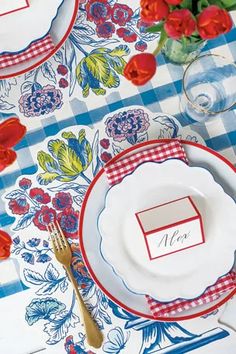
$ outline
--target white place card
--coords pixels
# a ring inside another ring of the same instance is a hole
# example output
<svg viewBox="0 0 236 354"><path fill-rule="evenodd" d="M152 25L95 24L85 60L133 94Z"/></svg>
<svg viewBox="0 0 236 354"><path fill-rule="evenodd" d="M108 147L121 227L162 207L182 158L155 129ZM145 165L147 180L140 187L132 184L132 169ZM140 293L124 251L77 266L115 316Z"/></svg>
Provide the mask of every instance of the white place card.
<svg viewBox="0 0 236 354"><path fill-rule="evenodd" d="M17 11L24 9L30 6L28 0L0 0L0 16L6 15L11 13Z"/></svg>
<svg viewBox="0 0 236 354"><path fill-rule="evenodd" d="M205 242L202 218L191 197L189 196L176 200L141 211L135 214L145 239L145 242L150 260L151 260L199 245Z"/></svg>

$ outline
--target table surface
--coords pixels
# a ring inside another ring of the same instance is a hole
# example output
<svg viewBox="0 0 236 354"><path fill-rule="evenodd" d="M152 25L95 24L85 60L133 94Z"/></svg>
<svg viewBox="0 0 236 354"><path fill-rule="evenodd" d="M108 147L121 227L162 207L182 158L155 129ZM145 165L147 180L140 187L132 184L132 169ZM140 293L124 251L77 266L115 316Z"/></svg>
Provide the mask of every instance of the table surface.
<svg viewBox="0 0 236 354"><path fill-rule="evenodd" d="M69 191L69 187L58 187L67 183L77 182L70 173L70 179L50 182L42 172L47 172L47 168L43 171L38 158L38 152L43 151L44 156L50 156L49 140L68 138L62 131L80 136L80 143L88 143L100 161L100 168L106 160L120 151L137 143L154 138L173 138L180 137L204 144L220 153L236 166L236 113L234 109L207 124L192 122L180 113L180 100L184 67L171 64L160 54L157 59L158 63L157 72L152 81L142 87L135 87L124 79L119 71L131 55L146 47L150 51L155 48L158 36L144 33L139 24L138 1L123 1L121 2L132 8L132 18L125 26L127 30L125 37L120 39L116 31L123 25L114 23L105 35L92 21L92 16L86 16L84 0L82 2L76 23L70 36L58 53L42 66L20 77L0 81L0 117L2 121L12 116L18 116L23 124L27 125L27 135L15 148L18 157L16 162L1 173L0 182L1 199L0 204L0 227L11 233L14 239L12 258L20 268L20 274L13 284L0 285L0 297L16 296L29 288L35 292L35 298L43 306L43 296L51 297L52 305L58 308L55 317L60 323L56 330L50 317L41 317L44 327L38 319L32 322L35 327L39 325L45 338L45 346L48 352L69 353L68 336L73 336L73 346L75 353L90 353L86 348L78 312L74 305L74 298L61 267L53 260L45 232L40 227L40 218L32 223L39 201L46 207L54 207L59 193ZM144 320L119 309L116 305L106 298L89 277L83 265L80 253L74 241L74 268L78 282L85 285L84 295L104 332L105 342L103 348L95 353L182 353L186 352L207 353L222 353L222 349L229 354L233 353L236 342L236 333L217 322L222 309L200 319L185 322L168 324ZM221 54L236 62L236 27L231 32L207 43L203 51ZM13 203L10 207L8 202L20 197L18 184L25 174L32 184L31 189L39 188L50 197L50 205L33 198L39 191L31 192L30 201L22 200L20 206ZM142 124L140 128L132 124L132 134L128 137L124 127L108 133L107 124L118 116L127 120L129 113ZM79 215L79 195L73 195L73 188L71 183L72 208L75 216ZM95 170L85 176L84 181L89 183ZM46 100L47 106L37 105L37 100ZM50 271L53 276L52 284L46 279ZM33 299L27 307L34 311ZM61 315L67 307L67 317ZM112 5L121 1L108 1ZM196 341L196 332L200 339Z"/></svg>

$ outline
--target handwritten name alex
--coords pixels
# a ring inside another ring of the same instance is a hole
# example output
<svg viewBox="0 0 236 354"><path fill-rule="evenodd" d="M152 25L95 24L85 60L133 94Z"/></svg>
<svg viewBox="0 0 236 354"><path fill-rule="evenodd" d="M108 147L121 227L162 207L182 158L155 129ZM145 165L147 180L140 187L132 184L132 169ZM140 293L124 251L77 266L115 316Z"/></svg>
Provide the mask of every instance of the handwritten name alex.
<svg viewBox="0 0 236 354"><path fill-rule="evenodd" d="M158 242L158 246L159 248L164 247L171 247L178 244L183 244L190 236L190 231L186 233L180 234L179 230L175 230L173 233L169 234L168 233L164 234L159 243Z"/></svg>

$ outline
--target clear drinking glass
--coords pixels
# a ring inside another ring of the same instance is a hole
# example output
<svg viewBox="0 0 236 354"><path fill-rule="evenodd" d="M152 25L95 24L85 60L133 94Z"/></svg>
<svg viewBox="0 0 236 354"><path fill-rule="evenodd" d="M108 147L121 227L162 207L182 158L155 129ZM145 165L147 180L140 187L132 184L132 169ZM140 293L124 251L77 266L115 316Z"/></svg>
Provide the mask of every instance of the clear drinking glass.
<svg viewBox="0 0 236 354"><path fill-rule="evenodd" d="M183 78L183 94L181 100L181 104L182 112L194 120L201 122L208 120L228 110L236 104L236 65L221 55L212 54L208 54L199 57L190 63L185 70Z"/></svg>

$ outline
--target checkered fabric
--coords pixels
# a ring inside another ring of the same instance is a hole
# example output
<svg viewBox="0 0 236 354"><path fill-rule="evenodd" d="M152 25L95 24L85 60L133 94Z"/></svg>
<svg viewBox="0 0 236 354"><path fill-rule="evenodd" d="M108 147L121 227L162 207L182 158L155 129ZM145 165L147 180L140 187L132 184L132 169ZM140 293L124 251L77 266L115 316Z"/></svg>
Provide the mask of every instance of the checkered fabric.
<svg viewBox="0 0 236 354"><path fill-rule="evenodd" d="M131 173L141 164L148 161L157 162L162 162L168 159L174 159L172 158L180 159L187 163L187 160L185 152L182 146L178 140L175 140L166 144L162 144L154 148L149 149L138 152L128 157L114 163L110 164L104 167L108 180L109 184L112 185L116 184L122 181L122 180L126 175Z"/></svg>
<svg viewBox="0 0 236 354"><path fill-rule="evenodd" d="M147 301L150 309L152 313L155 318L160 317L166 317L177 314L182 312L211 302L218 299L222 294L235 288L236 286L236 271L231 271L226 275L219 278L217 282L213 285L207 288L203 295L199 297L192 300L179 299L172 302L162 303L164 302L159 302L147 295L146 296Z"/></svg>
<svg viewBox="0 0 236 354"><path fill-rule="evenodd" d="M15 54L6 54L0 55L0 69L1 69L15 65L19 64L39 56L46 53L54 48L54 46L50 33L43 38L34 42L25 50Z"/></svg>
<svg viewBox="0 0 236 354"><path fill-rule="evenodd" d="M148 161L163 162L166 160L175 158L180 159L187 163L188 163L186 154L181 144L177 139L168 143L159 145L159 146L133 154L117 162L108 164L105 168L109 184L114 185L120 182L126 175L131 173L141 164ZM170 302L158 302L147 294L146 297L150 310L154 317L166 316L167 317L190 309L214 301L227 291L231 290L236 287L236 272L232 271L231 272L220 278L214 285L209 287L200 297L190 300L180 299Z"/></svg>
<svg viewBox="0 0 236 354"><path fill-rule="evenodd" d="M134 105L144 106L153 112L166 112L176 117L182 127L190 127L201 135L208 147L220 153L226 158L234 164L236 164L236 109L232 108L227 114L225 118L218 117L214 124L205 125L203 124L199 125L187 120L180 112L179 103L182 92L182 87L183 67L171 64L161 53L158 57L158 73L154 82L150 82L143 87L133 87L128 91L129 95L121 89L116 90L103 96L98 96L90 94L87 99L78 98L78 92L71 98L69 104L64 103L61 110L57 110L48 117L42 116L23 120L25 125L27 121L27 136L14 148L17 153L17 160L15 164L9 168L1 172L0 181L0 196L14 185L17 178L22 175L29 174L34 174L37 170L37 166L32 157L32 149L46 138L56 134L62 129L75 125L94 125L94 129L105 116L119 109ZM230 32L215 39L208 42L201 53L214 53L221 54L228 57L232 60L236 61L236 47L235 43L236 33L236 28L233 28ZM3 200L0 197L0 227L7 227L15 220L6 213ZM9 111L0 112L0 121L6 119L16 113L14 108ZM59 62L53 61L55 73ZM78 55L77 62L81 60L81 52L78 51ZM18 78L18 91L19 93L21 83ZM17 108L19 98L16 93L16 106ZM59 74L56 74L58 82L60 78ZM89 51L91 47L84 47ZM20 114L22 121L24 117Z"/></svg>

